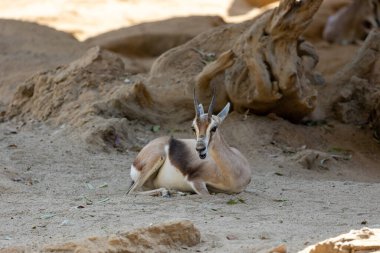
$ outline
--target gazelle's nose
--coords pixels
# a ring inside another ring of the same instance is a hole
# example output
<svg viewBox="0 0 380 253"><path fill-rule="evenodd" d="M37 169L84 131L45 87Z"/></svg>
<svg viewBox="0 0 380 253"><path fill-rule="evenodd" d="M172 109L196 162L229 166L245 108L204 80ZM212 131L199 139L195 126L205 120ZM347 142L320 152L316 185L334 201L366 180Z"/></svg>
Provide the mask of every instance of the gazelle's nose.
<svg viewBox="0 0 380 253"><path fill-rule="evenodd" d="M201 152L205 150L206 148L206 146L204 140L204 136L200 135L198 140L197 141L196 146L196 150L199 152Z"/></svg>
<svg viewBox="0 0 380 253"><path fill-rule="evenodd" d="M200 142L198 141L196 145L196 150L199 152L201 152L205 150L206 148L204 142Z"/></svg>

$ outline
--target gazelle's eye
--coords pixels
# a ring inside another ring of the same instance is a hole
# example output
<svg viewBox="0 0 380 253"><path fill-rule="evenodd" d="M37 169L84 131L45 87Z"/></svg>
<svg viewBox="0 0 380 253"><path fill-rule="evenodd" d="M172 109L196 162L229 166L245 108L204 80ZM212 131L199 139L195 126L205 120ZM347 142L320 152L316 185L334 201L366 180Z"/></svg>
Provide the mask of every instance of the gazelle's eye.
<svg viewBox="0 0 380 253"><path fill-rule="evenodd" d="M362 24L363 26L363 27L367 29L371 29L372 27L372 25L369 21L365 20L365 22L364 20Z"/></svg>
<svg viewBox="0 0 380 253"><path fill-rule="evenodd" d="M194 126L191 126L192 131L195 133L196 131Z"/></svg>
<svg viewBox="0 0 380 253"><path fill-rule="evenodd" d="M215 132L217 130L217 126L215 126L211 128L211 132Z"/></svg>

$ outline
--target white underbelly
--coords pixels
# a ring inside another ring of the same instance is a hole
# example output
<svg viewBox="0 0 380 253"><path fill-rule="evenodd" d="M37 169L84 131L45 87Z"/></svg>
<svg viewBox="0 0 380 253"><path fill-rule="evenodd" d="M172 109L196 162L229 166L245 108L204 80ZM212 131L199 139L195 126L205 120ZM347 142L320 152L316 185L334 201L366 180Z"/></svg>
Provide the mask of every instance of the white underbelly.
<svg viewBox="0 0 380 253"><path fill-rule="evenodd" d="M156 178L154 180L154 186L157 188L165 187L163 188L187 192L193 192L193 190L191 186L183 175L176 167L172 165L168 157L167 157L163 165L160 169L158 173Z"/></svg>

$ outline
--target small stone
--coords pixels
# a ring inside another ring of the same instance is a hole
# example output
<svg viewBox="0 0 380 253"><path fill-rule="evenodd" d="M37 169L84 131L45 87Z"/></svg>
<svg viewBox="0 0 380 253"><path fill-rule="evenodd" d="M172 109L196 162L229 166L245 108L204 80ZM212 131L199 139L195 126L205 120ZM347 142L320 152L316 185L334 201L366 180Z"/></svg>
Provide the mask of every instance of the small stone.
<svg viewBox="0 0 380 253"><path fill-rule="evenodd" d="M266 232L262 232L259 236L260 239L262 240L266 240L270 238L268 233Z"/></svg>
<svg viewBox="0 0 380 253"><path fill-rule="evenodd" d="M229 240L236 240L239 238L237 236L233 235L228 235L225 237Z"/></svg>

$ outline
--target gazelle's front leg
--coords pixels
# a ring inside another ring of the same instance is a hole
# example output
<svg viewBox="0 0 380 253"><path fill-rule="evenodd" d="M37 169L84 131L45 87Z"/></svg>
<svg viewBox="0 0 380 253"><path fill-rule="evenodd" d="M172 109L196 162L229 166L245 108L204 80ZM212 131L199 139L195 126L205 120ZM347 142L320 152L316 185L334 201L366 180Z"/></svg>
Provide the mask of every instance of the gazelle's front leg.
<svg viewBox="0 0 380 253"><path fill-rule="evenodd" d="M210 195L209 191L208 190L205 182L200 180L194 180L189 182L191 186L194 191L195 192L199 195Z"/></svg>
<svg viewBox="0 0 380 253"><path fill-rule="evenodd" d="M165 197L170 197L174 195L184 196L189 194L189 193L163 188L160 188L156 189L139 192L135 192L132 194L137 195L146 195L156 197L160 196Z"/></svg>
<svg viewBox="0 0 380 253"><path fill-rule="evenodd" d="M157 189L151 190L139 192L135 192L132 194L137 195L141 195L156 196L160 196L167 197L171 195L169 190L165 188L159 188Z"/></svg>

